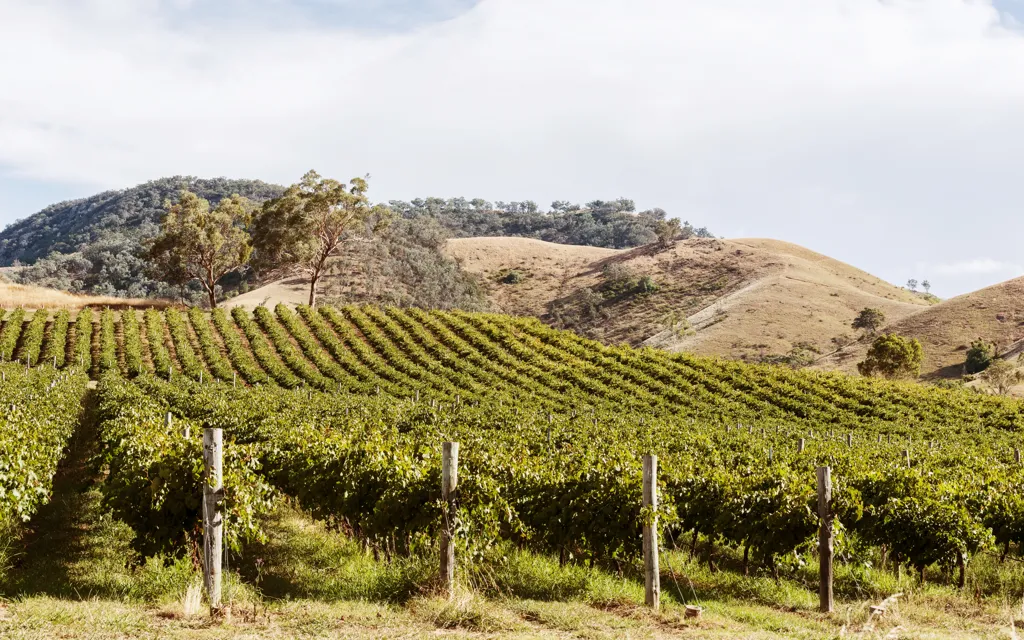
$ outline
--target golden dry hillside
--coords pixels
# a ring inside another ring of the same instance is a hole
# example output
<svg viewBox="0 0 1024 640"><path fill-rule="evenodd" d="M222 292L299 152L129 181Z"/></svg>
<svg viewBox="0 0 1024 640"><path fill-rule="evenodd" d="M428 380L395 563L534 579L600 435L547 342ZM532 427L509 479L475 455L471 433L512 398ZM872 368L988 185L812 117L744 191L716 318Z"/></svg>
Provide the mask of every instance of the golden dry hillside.
<svg viewBox="0 0 1024 640"><path fill-rule="evenodd" d="M609 343L623 342L745 359L785 354L802 342L825 354L833 350L832 338L853 334L850 324L858 311L866 307L879 307L894 321L926 309L928 303L920 297L851 266L790 243L763 239L690 239L661 250L652 247L618 250L559 245L523 238L472 238L451 240L445 250L469 271L480 275L498 311L541 317L553 325L566 326ZM647 295L605 295L596 305L597 313L588 315L585 310L566 320L581 305L582 291L600 292L605 279L603 273L607 265L621 265L639 276L651 276L659 290ZM671 311L687 316L691 330L683 335L665 328L665 318ZM509 271L518 271L519 283L505 284Z"/></svg>
<svg viewBox="0 0 1024 640"><path fill-rule="evenodd" d="M957 377L963 374L963 363L971 341L980 337L995 344L1000 355L1016 355L1021 349L1021 342L1024 338L1024 278L1018 278L950 299L920 312L900 319L892 319L883 330L918 339L922 343L924 355L922 374L925 378L944 377ZM818 363L817 367L855 371L857 362L863 359L868 346L866 341L848 347Z"/></svg>
<svg viewBox="0 0 1024 640"><path fill-rule="evenodd" d="M140 307L164 307L170 305L168 301L148 299L131 299L125 298L77 295L53 289L9 283L0 277L0 308L9 308L20 307L28 309L62 309L76 310L88 307L107 307L117 308Z"/></svg>

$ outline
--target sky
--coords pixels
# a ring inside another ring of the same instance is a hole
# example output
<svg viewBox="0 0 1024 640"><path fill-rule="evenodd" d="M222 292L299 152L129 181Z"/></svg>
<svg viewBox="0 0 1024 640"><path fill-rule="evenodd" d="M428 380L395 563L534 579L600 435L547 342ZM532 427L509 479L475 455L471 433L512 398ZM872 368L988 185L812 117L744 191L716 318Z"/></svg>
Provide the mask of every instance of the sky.
<svg viewBox="0 0 1024 640"><path fill-rule="evenodd" d="M640 208L658 207L724 237L769 237L794 242L864 269L896 284L925 279L945 298L1024 274L1021 160L1024 156L1024 0L293 0L0 0L0 227L49 204L170 175L252 178L289 185L309 169L340 179L369 174L373 200L434 196L537 201L632 198Z"/></svg>

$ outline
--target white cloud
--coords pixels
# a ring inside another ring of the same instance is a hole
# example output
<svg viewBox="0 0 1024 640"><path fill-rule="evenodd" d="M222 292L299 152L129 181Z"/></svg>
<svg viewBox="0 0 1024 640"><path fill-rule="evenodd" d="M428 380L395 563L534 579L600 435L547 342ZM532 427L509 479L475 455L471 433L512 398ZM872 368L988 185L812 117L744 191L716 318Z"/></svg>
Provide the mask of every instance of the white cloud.
<svg viewBox="0 0 1024 640"><path fill-rule="evenodd" d="M1024 37L981 0L773 0L485 0L456 18L400 33L367 32L283 19L277 29L263 20L213 26L166 20L166 0L0 0L0 165L20 176L116 188L167 174L253 176L287 183L311 167L338 178L370 172L375 197L443 195L549 199L628 196L715 229L740 229L803 243L901 283L906 258L938 264L973 240L997 261L1013 260L1021 228L1015 192L1024 143ZM964 234L965 225L1000 233ZM909 250L906 238L928 236Z"/></svg>
<svg viewBox="0 0 1024 640"><path fill-rule="evenodd" d="M1024 275L1024 266L1018 264L986 258L968 260L936 265L930 271L940 275L954 276L973 275L1002 274L1003 275L1010 274L1014 276Z"/></svg>

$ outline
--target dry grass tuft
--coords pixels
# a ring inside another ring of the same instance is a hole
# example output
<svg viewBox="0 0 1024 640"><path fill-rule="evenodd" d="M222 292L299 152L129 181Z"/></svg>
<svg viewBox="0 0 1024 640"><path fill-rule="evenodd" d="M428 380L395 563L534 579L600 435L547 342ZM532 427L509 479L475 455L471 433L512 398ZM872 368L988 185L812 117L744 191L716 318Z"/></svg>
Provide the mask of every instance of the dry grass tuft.
<svg viewBox="0 0 1024 640"><path fill-rule="evenodd" d="M88 307L108 307L116 309L137 308L164 308L172 305L172 302L165 300L124 298L97 296L83 296L47 288L16 284L0 281L0 308L11 308L20 307L28 309L61 309L78 310Z"/></svg>

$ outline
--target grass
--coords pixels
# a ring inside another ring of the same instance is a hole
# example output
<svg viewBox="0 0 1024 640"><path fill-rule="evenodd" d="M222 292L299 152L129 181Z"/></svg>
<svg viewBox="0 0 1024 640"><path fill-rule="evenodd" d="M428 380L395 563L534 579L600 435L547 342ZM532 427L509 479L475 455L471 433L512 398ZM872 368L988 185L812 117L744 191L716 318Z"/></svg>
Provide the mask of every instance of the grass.
<svg viewBox="0 0 1024 640"><path fill-rule="evenodd" d="M0 279L0 297L5 308L47 309L49 310L65 308L71 310L78 310L86 307L137 308L157 307L161 308L174 304L170 301L154 299L121 298L113 297L77 295L49 288L9 283Z"/></svg>

